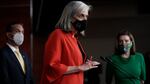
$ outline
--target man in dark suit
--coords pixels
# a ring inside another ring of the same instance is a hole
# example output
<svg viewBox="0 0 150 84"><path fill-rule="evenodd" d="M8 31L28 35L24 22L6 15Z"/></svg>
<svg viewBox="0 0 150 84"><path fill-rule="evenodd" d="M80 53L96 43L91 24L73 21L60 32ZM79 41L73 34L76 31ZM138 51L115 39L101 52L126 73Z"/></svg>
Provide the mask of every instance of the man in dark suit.
<svg viewBox="0 0 150 84"><path fill-rule="evenodd" d="M0 84L33 84L33 80L32 73L31 64L29 59L27 55L24 51L19 48L19 46L23 43L24 39L24 29L22 24L18 23L13 23L9 24L6 28L7 43L6 43L5 47L3 47L0 51Z"/></svg>

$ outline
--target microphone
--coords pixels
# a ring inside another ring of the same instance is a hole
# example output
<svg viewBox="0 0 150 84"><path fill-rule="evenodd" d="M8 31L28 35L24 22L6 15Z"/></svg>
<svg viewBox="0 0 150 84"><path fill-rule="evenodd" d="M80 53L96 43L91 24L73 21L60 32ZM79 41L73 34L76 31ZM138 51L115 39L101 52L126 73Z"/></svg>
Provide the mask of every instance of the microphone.
<svg viewBox="0 0 150 84"><path fill-rule="evenodd" d="M106 62L112 63L112 60L110 58L106 57L104 57L100 56L101 59Z"/></svg>
<svg viewBox="0 0 150 84"><path fill-rule="evenodd" d="M107 61L106 60L104 57L100 56L100 57L103 61Z"/></svg>

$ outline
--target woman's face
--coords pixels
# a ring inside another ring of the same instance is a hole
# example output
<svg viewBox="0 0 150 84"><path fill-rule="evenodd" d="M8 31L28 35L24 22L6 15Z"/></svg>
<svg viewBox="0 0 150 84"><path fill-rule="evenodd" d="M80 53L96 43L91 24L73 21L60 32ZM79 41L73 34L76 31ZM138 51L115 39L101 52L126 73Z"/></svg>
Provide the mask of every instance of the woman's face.
<svg viewBox="0 0 150 84"><path fill-rule="evenodd" d="M80 21L87 20L88 18L88 10L83 10L85 11L81 11L80 13L74 15L74 19L76 19Z"/></svg>
<svg viewBox="0 0 150 84"><path fill-rule="evenodd" d="M76 30L77 32L84 36L84 32L82 31L86 30L87 26L88 10L84 10L84 11L79 12L73 16L72 24L74 28L75 32ZM83 34L81 34L81 33L82 33Z"/></svg>
<svg viewBox="0 0 150 84"><path fill-rule="evenodd" d="M131 40L129 36L127 35L121 35L119 39L119 45L125 45L131 43Z"/></svg>

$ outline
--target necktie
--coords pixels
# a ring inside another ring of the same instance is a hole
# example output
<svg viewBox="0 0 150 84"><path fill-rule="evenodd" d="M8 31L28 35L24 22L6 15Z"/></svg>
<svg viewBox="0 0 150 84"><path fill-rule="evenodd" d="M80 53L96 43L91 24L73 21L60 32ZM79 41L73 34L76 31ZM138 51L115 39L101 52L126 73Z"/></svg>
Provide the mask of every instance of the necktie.
<svg viewBox="0 0 150 84"><path fill-rule="evenodd" d="M19 50L17 50L15 51L16 55L16 56L21 66L24 73L25 73L25 66L23 58L20 53Z"/></svg>

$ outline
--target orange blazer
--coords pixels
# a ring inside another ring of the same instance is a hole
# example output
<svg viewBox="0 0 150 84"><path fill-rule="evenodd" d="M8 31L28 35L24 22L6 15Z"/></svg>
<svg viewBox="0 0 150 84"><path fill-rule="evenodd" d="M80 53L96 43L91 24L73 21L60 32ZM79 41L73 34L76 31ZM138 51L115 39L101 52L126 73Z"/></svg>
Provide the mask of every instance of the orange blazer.
<svg viewBox="0 0 150 84"><path fill-rule="evenodd" d="M77 66L83 64L83 60L82 53L83 55L83 50L80 44L80 48L79 46L78 41L74 36L74 34L73 32L69 33L67 33L63 31L60 29L55 29L48 38L48 39L45 45L44 58L44 66L43 70L40 84L83 84L83 72L78 72L66 75L63 74L67 71L67 67L70 66Z"/></svg>

